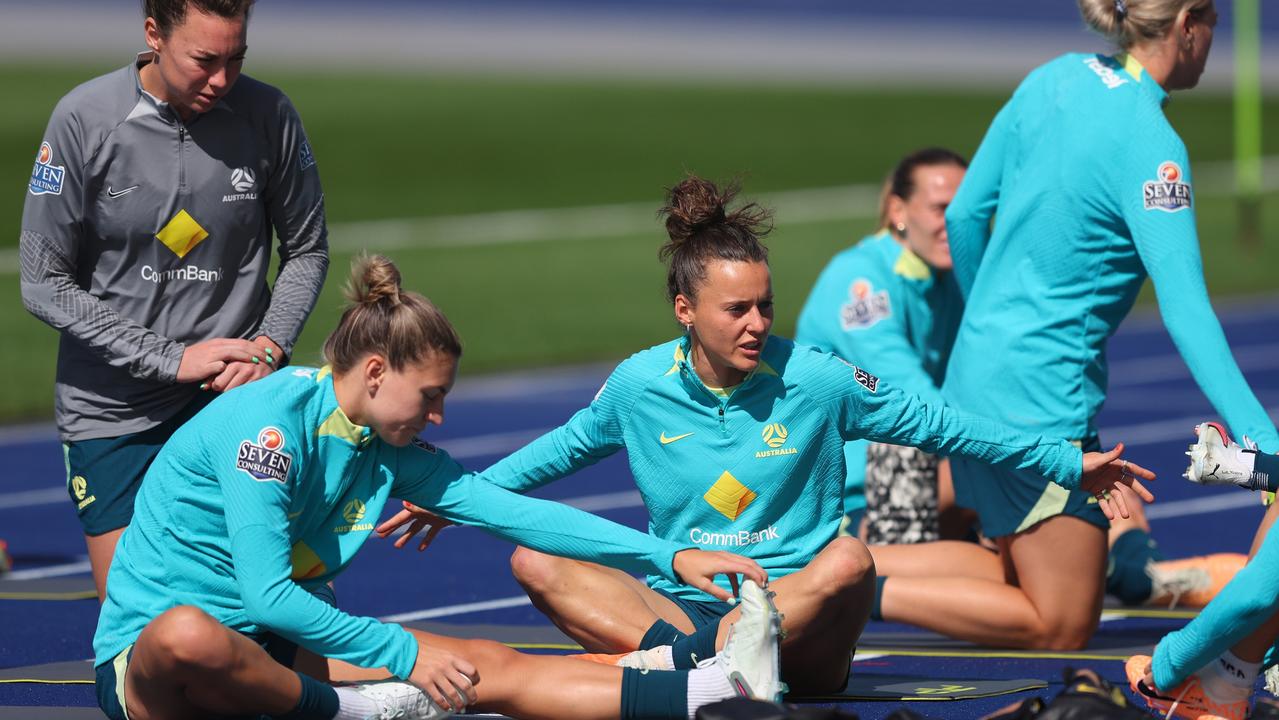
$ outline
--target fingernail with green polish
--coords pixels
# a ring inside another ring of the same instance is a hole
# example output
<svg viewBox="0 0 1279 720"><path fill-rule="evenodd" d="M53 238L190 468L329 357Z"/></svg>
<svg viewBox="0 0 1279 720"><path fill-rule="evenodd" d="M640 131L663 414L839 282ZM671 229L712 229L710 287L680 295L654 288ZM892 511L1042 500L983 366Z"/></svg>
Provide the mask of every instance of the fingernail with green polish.
<svg viewBox="0 0 1279 720"><path fill-rule="evenodd" d="M255 364L259 364L259 358L255 356L253 357L252 358L252 362Z"/></svg>
<svg viewBox="0 0 1279 720"><path fill-rule="evenodd" d="M200 390L207 390L208 386L208 384L203 382L200 386Z"/></svg>
<svg viewBox="0 0 1279 720"><path fill-rule="evenodd" d="M269 346L264 348L267 355L273 355L273 351L271 347L270 348Z"/></svg>

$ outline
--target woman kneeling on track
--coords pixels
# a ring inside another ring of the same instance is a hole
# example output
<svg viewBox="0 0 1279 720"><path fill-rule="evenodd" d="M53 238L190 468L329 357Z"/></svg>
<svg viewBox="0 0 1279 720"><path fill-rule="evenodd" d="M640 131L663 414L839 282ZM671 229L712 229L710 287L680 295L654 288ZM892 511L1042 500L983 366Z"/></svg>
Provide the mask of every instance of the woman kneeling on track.
<svg viewBox="0 0 1279 720"><path fill-rule="evenodd" d="M845 687L851 653L875 600L874 566L866 547L852 537L837 537L842 515L846 440L865 438L1037 472L1067 486L1101 494L1123 483L1150 497L1119 460L1121 449L1085 454L1068 442L1034 436L906 394L836 357L770 334L774 312L770 270L762 238L770 230L768 212L753 204L728 212L734 191L691 176L672 190L663 212L670 241L660 251L668 264L667 291L685 335L634 355L616 368L592 402L563 425L485 471L484 478L511 489L527 492L624 449L650 516L649 532L660 539L734 550L755 559L770 573L787 631L781 649L784 678L797 693L828 692ZM538 608L590 652L645 651L619 660L659 668L687 668L717 651L738 611L699 588L654 575L644 583L621 571L520 548L512 558L513 571ZM385 530L410 519L403 513L381 527ZM1152 479L1152 472L1127 464L1131 473Z"/></svg>
<svg viewBox="0 0 1279 720"><path fill-rule="evenodd" d="M1218 15L1211 0L1078 0L1086 22L1123 49L1119 55L1067 54L1033 71L996 116L945 216L955 275L967 301L941 393L949 405L1050 435L1074 438L1084 449L1100 446L1096 421L1108 390L1107 343L1132 306L1149 274L1167 330L1204 393L1222 415L1266 446L1279 445L1279 435L1235 363L1204 286L1187 150L1163 113L1169 91L1194 87L1204 68ZM881 578L883 619L912 624L976 643L1008 647L1072 649L1084 646L1099 624L1107 559L1107 520L1089 493L1065 492L1037 475L951 458L951 472L958 502L977 511L984 534L998 541L999 556L960 543L875 547L874 559Z"/></svg>
<svg viewBox="0 0 1279 720"><path fill-rule="evenodd" d="M324 347L329 367L278 373L218 398L176 433L159 454L138 494L135 520L124 533L110 573L110 589L95 636L98 703L113 720L255 715L295 718L440 717L469 706L526 718L690 717L700 704L741 694L772 700L780 696L777 668L778 614L762 585L767 577L756 562L724 552L707 552L630 530L560 504L525 498L466 473L448 455L416 437L427 425L442 423L444 398L453 385L462 346L447 319L425 297L401 290L399 273L388 260L358 260L352 276L352 303ZM473 524L503 538L547 551L657 574L672 582L688 582L728 599L713 582L716 573L742 574L742 617L722 655L692 671L647 673L560 657L523 655L496 643L448 638L346 614L317 596L352 559L374 527L359 520L378 516L390 495L417 503L452 521ZM337 688L325 682L389 676L402 679ZM311 676L291 670L295 659L317 666Z"/></svg>

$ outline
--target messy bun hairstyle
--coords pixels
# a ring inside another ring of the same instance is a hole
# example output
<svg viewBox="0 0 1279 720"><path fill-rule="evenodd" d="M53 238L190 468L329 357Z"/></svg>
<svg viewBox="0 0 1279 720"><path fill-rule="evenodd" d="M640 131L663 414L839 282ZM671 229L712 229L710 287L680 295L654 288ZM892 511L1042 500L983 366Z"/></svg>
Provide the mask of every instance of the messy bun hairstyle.
<svg viewBox="0 0 1279 720"><path fill-rule="evenodd" d="M1143 42L1165 37L1182 9L1190 6L1195 13L1206 9L1209 3L1204 0L1077 0L1082 17L1091 28L1123 50L1127 50Z"/></svg>
<svg viewBox="0 0 1279 720"><path fill-rule="evenodd" d="M456 359L462 355L461 341L451 323L431 301L416 292L403 290L400 272L390 260L380 255L362 256L353 259L350 279L343 293L350 304L344 312L337 327L326 340L323 349L324 358L336 374L351 370L365 355L376 353L385 357L392 369L399 370L418 362L430 353L445 353Z"/></svg>
<svg viewBox="0 0 1279 720"><path fill-rule="evenodd" d="M667 190L667 202L659 211L659 217L663 218L669 239L660 250L659 257L668 266L667 297L672 303L679 294L695 300L698 288L705 279L708 262L715 260L754 262L767 262L768 250L760 241L772 231L772 212L754 203L746 204L731 212L726 209L739 191L739 185L734 182L721 189L711 182L691 175L675 187Z"/></svg>

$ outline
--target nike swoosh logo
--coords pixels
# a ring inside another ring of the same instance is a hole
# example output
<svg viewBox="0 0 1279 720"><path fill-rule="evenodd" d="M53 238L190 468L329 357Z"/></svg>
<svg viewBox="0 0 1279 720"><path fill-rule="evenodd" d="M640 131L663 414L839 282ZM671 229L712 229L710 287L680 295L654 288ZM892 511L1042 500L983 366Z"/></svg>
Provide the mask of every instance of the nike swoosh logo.
<svg viewBox="0 0 1279 720"><path fill-rule="evenodd" d="M659 438L661 444L666 445L688 437L695 434L691 432L671 437L667 437L663 431Z"/></svg>
<svg viewBox="0 0 1279 720"><path fill-rule="evenodd" d="M108 196L113 199L123 196L139 188L139 185L135 185L115 192L109 185L107 191Z"/></svg>

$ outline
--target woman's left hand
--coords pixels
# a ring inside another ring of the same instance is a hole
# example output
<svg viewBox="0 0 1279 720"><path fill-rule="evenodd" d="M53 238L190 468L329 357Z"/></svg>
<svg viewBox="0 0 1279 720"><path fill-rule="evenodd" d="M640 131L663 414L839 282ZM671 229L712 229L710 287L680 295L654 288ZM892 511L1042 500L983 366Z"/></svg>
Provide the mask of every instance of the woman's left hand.
<svg viewBox="0 0 1279 720"><path fill-rule="evenodd" d="M1127 460L1121 459L1124 446L1121 442L1108 452L1084 452L1081 489L1093 495L1107 518L1112 519L1117 515L1127 518L1130 514L1122 492L1117 491L1117 486L1126 485L1147 503L1154 501L1154 496L1142 485L1141 480L1155 480L1155 473Z"/></svg>
<svg viewBox="0 0 1279 720"><path fill-rule="evenodd" d="M375 528L375 532L381 537L386 538L403 526L408 525L408 529L394 542L394 547L398 549L405 547L411 539L425 528L429 528L418 545L418 551L425 551L441 530L456 523L452 522L407 501L402 501L404 509Z"/></svg>

